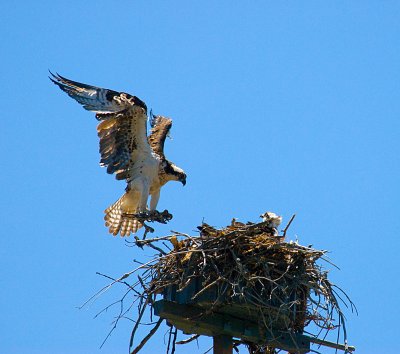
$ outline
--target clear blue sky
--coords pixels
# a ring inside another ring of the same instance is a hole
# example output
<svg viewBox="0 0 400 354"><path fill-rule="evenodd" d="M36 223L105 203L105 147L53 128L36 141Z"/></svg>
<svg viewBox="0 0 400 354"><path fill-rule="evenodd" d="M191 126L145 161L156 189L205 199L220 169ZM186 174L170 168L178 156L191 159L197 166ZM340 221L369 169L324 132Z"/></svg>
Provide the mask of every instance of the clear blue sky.
<svg viewBox="0 0 400 354"><path fill-rule="evenodd" d="M189 233L203 220L218 227L227 224L233 216L243 221L254 220L267 209L283 215L286 222L294 212L297 216L288 237L331 251L330 257L342 270L331 270L331 279L345 289L358 307L359 317L347 312L349 339L361 353L397 353L399 306L399 220L400 36L400 4L396 1L198 1L100 1L4 1L0 4L1 20L0 62L2 123L0 146L2 153L1 193L0 290L1 309L0 353L81 354L126 353L132 323L122 322L102 350L97 349L111 327L112 311L94 321L93 316L122 292L117 289L82 311L75 308L106 283L95 271L117 276L134 267L133 258L144 257L143 252L125 246L124 240L110 236L103 224L103 210L123 193L124 185L100 169L95 117L62 93L47 78L49 68L75 80L136 94L155 112L174 118L173 139L166 142L167 156L188 172L187 186L172 182L162 190L159 207L168 209L175 215L170 225L156 229L159 236L173 229ZM142 353L163 352L163 331ZM193 353L197 347L180 348L179 353Z"/></svg>

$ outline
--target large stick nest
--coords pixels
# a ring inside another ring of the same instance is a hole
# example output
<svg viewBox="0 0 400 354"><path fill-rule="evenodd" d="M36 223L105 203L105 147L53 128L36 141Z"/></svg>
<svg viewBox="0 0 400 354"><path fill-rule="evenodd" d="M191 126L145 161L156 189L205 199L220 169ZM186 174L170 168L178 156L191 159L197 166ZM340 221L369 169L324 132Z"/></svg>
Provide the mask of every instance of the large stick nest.
<svg viewBox="0 0 400 354"><path fill-rule="evenodd" d="M129 286L127 293L133 293L138 303L138 318L132 334L131 343L147 306L163 296L185 292L190 286L196 290L191 293L189 302L203 308L205 313L219 312L232 313L237 317L252 318L259 323L260 334L277 330L301 334L306 326L313 324L314 337L326 336L329 331L335 330L346 338L343 315L338 300L352 307L352 303L345 293L328 281L327 272L317 263L327 252L302 246L295 242L285 242L285 236L289 223L282 236L278 235L276 228L279 224L278 220L267 216L263 222L242 224L234 220L228 227L218 229L204 223L198 227L200 234L196 236L175 232L171 235L152 239L136 240L135 244L141 247L148 245L159 252L159 256L114 281L123 283ZM245 344L251 353L274 353L274 349L265 344L254 344L238 339L235 344ZM153 330L131 353L137 353L157 329L162 320L160 319ZM173 342L171 347L173 352L175 348L177 330L172 325L170 338ZM124 279L135 273L138 280L129 285ZM122 310L117 321L126 315ZM187 343L190 339L176 343ZM172 247L167 251L169 243ZM193 287L194 283L201 285Z"/></svg>

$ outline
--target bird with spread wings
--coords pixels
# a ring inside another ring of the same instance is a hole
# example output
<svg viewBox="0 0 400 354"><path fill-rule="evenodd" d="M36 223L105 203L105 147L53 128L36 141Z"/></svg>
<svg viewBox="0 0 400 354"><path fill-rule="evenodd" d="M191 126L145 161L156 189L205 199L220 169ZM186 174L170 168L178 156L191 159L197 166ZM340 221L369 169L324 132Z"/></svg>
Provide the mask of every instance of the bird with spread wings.
<svg viewBox="0 0 400 354"><path fill-rule="evenodd" d="M115 175L117 180L126 180L127 184L126 191L115 203L105 210L105 221L110 233L114 235L128 236L132 233L136 233L144 224L144 220L153 221L160 221L160 215L165 215L156 211L161 187L170 181L178 181L186 185L186 175L184 171L166 158L164 154L164 143L172 125L172 120L162 116L151 114L150 121L152 129L149 136L147 136L147 105L137 97L130 94L97 87L70 80L60 75L51 73L50 80L79 103L87 110L95 112L99 122L97 129L100 145L99 151L101 156L100 165L107 168L107 173ZM148 210L147 205L149 196L151 196Z"/></svg>

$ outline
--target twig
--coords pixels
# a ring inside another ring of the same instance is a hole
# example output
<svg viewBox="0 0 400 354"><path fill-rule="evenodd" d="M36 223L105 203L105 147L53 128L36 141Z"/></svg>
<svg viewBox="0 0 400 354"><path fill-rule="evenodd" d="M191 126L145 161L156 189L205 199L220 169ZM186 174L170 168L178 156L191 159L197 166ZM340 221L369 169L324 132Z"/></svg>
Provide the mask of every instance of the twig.
<svg viewBox="0 0 400 354"><path fill-rule="evenodd" d="M176 327L175 329L172 343L172 349L171 354L174 354L175 352L176 347L175 344L176 346L177 331L178 331Z"/></svg>
<svg viewBox="0 0 400 354"><path fill-rule="evenodd" d="M296 216L296 214L293 214L287 225L283 231L283 235L284 239L286 237L286 233L292 222Z"/></svg>
<svg viewBox="0 0 400 354"><path fill-rule="evenodd" d="M139 314L138 319L132 331L130 341L130 348L132 347L134 338L136 331L138 328L142 317L144 313L148 303L148 299L147 298L144 304L141 309L140 311L139 309Z"/></svg>
<svg viewBox="0 0 400 354"><path fill-rule="evenodd" d="M201 336L198 334L196 334L187 339L176 342L177 345L180 345L189 343L193 341L194 340L198 339Z"/></svg>
<svg viewBox="0 0 400 354"><path fill-rule="evenodd" d="M156 324L151 330L143 339L140 343L131 353L132 354L137 354L143 347L147 342L154 334L157 330L161 324L163 320L161 317L157 322Z"/></svg>

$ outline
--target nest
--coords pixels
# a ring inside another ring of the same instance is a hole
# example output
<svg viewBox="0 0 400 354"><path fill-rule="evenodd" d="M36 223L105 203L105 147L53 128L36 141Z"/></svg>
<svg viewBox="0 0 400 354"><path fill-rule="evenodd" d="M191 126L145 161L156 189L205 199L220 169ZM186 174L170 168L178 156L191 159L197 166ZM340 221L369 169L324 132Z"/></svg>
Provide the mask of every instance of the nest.
<svg viewBox="0 0 400 354"><path fill-rule="evenodd" d="M324 259L326 252L302 246L295 242L285 242L286 228L282 236L278 236L276 219L266 217L262 223L250 223L244 224L233 220L229 226L219 229L204 223L199 227L199 237L176 232L168 236L142 240L136 239L135 244L141 247L150 246L160 254L149 262L142 264L135 270L114 281L128 285L127 293L133 293L138 305L138 317L132 333L131 344L147 307L153 307L157 299L165 299L173 302L189 304L201 310L204 316L214 313L221 313L251 321L258 326L261 339L267 334L282 331L293 333L303 333L306 327L312 324L315 332L311 338L324 338L328 332L335 330L342 333L346 341L346 331L344 325L344 317L339 305L339 299L346 305L354 306L347 295L329 281L325 270L317 264L317 260ZM238 337L235 341L235 347L244 344L251 353L274 353L276 349L263 342L253 343ZM198 334L181 341L177 341L177 325L172 321L167 321L171 327L170 342L167 351L175 352L175 344L184 344L198 337ZM137 353L158 328L163 320L161 317L149 333L131 353ZM137 275L137 280L131 285L124 280L133 274ZM121 310L120 317L124 317L126 313ZM172 247L167 250L169 243Z"/></svg>

